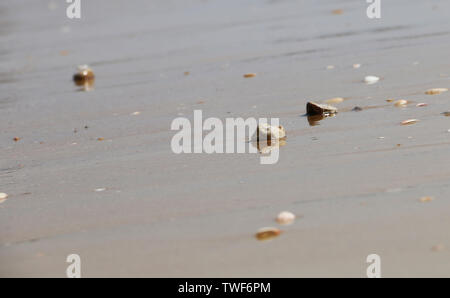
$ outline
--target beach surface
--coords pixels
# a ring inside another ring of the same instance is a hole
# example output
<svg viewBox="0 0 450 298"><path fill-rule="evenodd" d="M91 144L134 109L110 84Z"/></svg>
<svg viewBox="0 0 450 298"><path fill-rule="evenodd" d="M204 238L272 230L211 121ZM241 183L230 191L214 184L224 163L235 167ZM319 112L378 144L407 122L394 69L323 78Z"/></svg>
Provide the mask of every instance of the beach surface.
<svg viewBox="0 0 450 298"><path fill-rule="evenodd" d="M382 19L373 20L366 17L367 2L363 0L303 0L234 0L82 1L82 16L80 20L66 18L66 1L3 0L0 4L0 191L9 195L0 205L0 277L66 277L67 255L80 255L82 277L366 277L367 255L379 254L383 277L450 277L450 118L441 113L450 110L450 91L439 95L425 95L429 88L450 88L450 2L445 0L427 1L382 1ZM262 166L259 154L173 154L170 143L176 132L170 129L172 121L179 116L193 120L194 110L203 110L203 118L276 117L287 131L286 145L280 148L279 162ZM307 101L323 102L331 97L344 97L337 115L314 123L304 116ZM96 75L94 89L87 92L74 85L72 78L79 64L90 64ZM256 241L254 234L265 226L281 228L284 233L270 241ZM298 215L295 223L280 227L274 219L284 209ZM377 84L367 85L362 80L370 74L381 78ZM405 99L410 103L401 109L386 99ZM399 125L408 118L421 120L413 125ZM257 73L254 78L243 78L245 73ZM435 199L421 203L422 196ZM357 105L363 111L351 111Z"/></svg>

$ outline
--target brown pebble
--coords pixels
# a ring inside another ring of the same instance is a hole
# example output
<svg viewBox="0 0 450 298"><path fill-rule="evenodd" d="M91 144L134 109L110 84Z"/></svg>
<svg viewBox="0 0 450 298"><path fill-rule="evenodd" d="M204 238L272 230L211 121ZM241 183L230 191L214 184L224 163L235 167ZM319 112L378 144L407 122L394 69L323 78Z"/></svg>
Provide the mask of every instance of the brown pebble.
<svg viewBox="0 0 450 298"><path fill-rule="evenodd" d="M267 228L263 228L258 231L255 236L258 240L268 240L276 237L280 235L282 231L276 228L268 227Z"/></svg>
<svg viewBox="0 0 450 298"><path fill-rule="evenodd" d="M17 142L21 139L18 137L14 137L13 140L15 142Z"/></svg>
<svg viewBox="0 0 450 298"><path fill-rule="evenodd" d="M244 74L243 77L246 78L252 78L256 76L256 73L246 73L248 74Z"/></svg>
<svg viewBox="0 0 450 298"><path fill-rule="evenodd" d="M92 85L95 79L94 73L93 73L92 69L87 66L88 65L82 65L84 66L79 66L79 70L75 75L74 73L73 79L76 85L79 86Z"/></svg>
<svg viewBox="0 0 450 298"><path fill-rule="evenodd" d="M422 197L418 200L423 203L428 202L430 202L434 200L434 198L429 196L424 196L426 197Z"/></svg>
<svg viewBox="0 0 450 298"><path fill-rule="evenodd" d="M332 10L332 14L335 15L339 15L343 14L343 10L341 9L334 9L336 10Z"/></svg>
<svg viewBox="0 0 450 298"><path fill-rule="evenodd" d="M306 108L308 116L309 115L329 115L336 114L338 110L338 109L332 106L328 105L320 104L313 102L308 102Z"/></svg>
<svg viewBox="0 0 450 298"><path fill-rule="evenodd" d="M101 141L106 140L102 137L100 137L96 140Z"/></svg>
<svg viewBox="0 0 450 298"><path fill-rule="evenodd" d="M446 88L432 88L434 89L430 89L425 92L425 94L430 95L436 95L440 94L444 92L446 92L449 90Z"/></svg>

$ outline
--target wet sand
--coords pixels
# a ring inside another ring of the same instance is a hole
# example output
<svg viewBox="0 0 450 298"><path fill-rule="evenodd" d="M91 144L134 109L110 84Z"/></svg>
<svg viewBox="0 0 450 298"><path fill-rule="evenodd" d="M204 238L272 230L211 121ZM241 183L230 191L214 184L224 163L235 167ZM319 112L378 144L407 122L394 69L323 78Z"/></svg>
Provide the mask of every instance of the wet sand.
<svg viewBox="0 0 450 298"><path fill-rule="evenodd" d="M10 195L0 206L0 277L64 277L69 253L82 256L82 276L215 277L346 277L365 277L368 254L380 254L383 277L438 276L450 277L450 119L440 113L450 110L450 92L432 96L423 94L428 88L450 87L450 3L446 1L382 1L382 20L368 20L365 1L287 1L189 0L133 1L125 7L123 1L82 1L82 20L68 20L63 2L10 0L0 2L0 191ZM192 119L194 109L201 109L205 117L279 117L287 132L287 144L280 149L280 161L274 165L261 165L257 154L173 154L170 147L172 120L181 115ZM347 98L337 106L342 112L311 127L304 113L307 100L322 101L334 97ZM273 218L284 209L301 216L293 225L282 227L285 233L270 242L258 242L253 235L261 227L277 225ZM97 74L94 91L80 92L70 79L78 64L89 64ZM399 109L385 101L390 97L415 102ZM369 86L361 82L366 74L382 77L379 83ZM400 126L401 121L413 118L421 120L412 126ZM354 106L378 107L352 113ZM431 195L435 200L423 204L418 199ZM257 73L255 78L243 79L244 73ZM333 9L343 9L341 16L332 14ZM443 251L432 251L435 245L443 245ZM428 103L427 107L415 107L418 102ZM357 70L351 66L356 63L363 65Z"/></svg>

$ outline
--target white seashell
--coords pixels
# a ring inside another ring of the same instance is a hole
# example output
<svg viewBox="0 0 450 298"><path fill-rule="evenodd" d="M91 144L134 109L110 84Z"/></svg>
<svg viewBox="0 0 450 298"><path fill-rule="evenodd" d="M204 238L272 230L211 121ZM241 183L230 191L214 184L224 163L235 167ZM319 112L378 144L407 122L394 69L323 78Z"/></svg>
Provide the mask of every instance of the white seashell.
<svg viewBox="0 0 450 298"><path fill-rule="evenodd" d="M419 120L417 119L409 119L407 120L403 121L402 120L401 125L409 125L417 123Z"/></svg>
<svg viewBox="0 0 450 298"><path fill-rule="evenodd" d="M360 68L361 66L361 64L353 64L353 68L356 69Z"/></svg>
<svg viewBox="0 0 450 298"><path fill-rule="evenodd" d="M6 199L8 196L6 193L0 193L0 199Z"/></svg>
<svg viewBox="0 0 450 298"><path fill-rule="evenodd" d="M287 135L286 134L284 127L280 125L279 127L272 126L266 123L262 123L258 125L258 132L257 130L258 137L260 137L263 139L272 139L270 138L277 139L283 138Z"/></svg>
<svg viewBox="0 0 450 298"><path fill-rule="evenodd" d="M292 213L288 211L284 211L280 213L279 213L276 219L276 221L280 224L285 225L292 224L295 219L296 216Z"/></svg>
<svg viewBox="0 0 450 298"><path fill-rule="evenodd" d="M364 82L368 84L373 84L377 83L380 79L379 77L373 76L367 76L364 78Z"/></svg>

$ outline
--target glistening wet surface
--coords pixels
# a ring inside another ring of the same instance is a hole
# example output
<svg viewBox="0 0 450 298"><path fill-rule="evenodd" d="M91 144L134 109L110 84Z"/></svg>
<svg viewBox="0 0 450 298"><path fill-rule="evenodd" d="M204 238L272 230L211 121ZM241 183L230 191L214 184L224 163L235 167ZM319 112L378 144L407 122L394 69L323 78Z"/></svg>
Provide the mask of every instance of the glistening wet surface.
<svg viewBox="0 0 450 298"><path fill-rule="evenodd" d="M437 95L425 95L429 88L450 88L449 1L383 1L381 20L369 20L366 16L367 3L359 0L335 1L136 0L126 5L121 1L82 1L82 20L67 20L65 4L60 1L5 0L0 7L0 191L10 195L0 206L0 276L65 276L67 254L77 253L82 257L82 276L151 276L155 277L244 276L366 276L366 256L375 252L381 256L383 276L449 276L450 220L449 118L441 115L450 109L450 91ZM170 130L172 120L183 115L192 121L195 109L201 109L204 117L278 117L287 132L286 144L280 148L280 159L276 165L261 165L259 154L174 154L169 145L175 132ZM335 105L340 112L311 126L305 110L307 101L323 102L336 96L347 99ZM71 80L79 64L90 64L96 76L94 90L81 93ZM258 242L253 235L262 227L275 226L284 231L272 241ZM301 216L290 226L278 227L274 217L284 209ZM386 99L404 99L411 103L427 103L421 107L411 104L398 108ZM381 79L370 86L362 81L371 74ZM414 125L401 126L402 120L419 119ZM419 200L426 195L435 199L425 203ZM242 76L249 73L257 74L250 79ZM432 247L444 247L437 253ZM342 14L331 13L342 8Z"/></svg>

